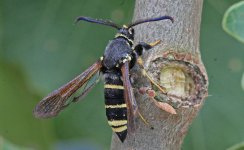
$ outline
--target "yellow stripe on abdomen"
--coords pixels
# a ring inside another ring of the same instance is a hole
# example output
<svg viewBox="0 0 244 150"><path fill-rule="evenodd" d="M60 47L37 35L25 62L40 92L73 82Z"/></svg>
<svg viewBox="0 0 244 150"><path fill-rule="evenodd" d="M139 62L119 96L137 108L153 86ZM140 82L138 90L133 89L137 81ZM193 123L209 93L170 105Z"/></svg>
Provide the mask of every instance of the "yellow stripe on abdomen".
<svg viewBox="0 0 244 150"><path fill-rule="evenodd" d="M124 88L124 86L120 85L106 84L105 83L104 88L115 89L119 89L123 90Z"/></svg>
<svg viewBox="0 0 244 150"><path fill-rule="evenodd" d="M114 120L112 121L108 121L108 123L109 125L114 127L115 125L115 127L118 126L126 125L127 124L127 120Z"/></svg>
<svg viewBox="0 0 244 150"><path fill-rule="evenodd" d="M118 104L114 105L105 105L105 108L126 108L128 106L125 104Z"/></svg>
<svg viewBox="0 0 244 150"><path fill-rule="evenodd" d="M112 130L115 132L121 132L127 130L127 125L122 126L117 128L116 127L112 127Z"/></svg>

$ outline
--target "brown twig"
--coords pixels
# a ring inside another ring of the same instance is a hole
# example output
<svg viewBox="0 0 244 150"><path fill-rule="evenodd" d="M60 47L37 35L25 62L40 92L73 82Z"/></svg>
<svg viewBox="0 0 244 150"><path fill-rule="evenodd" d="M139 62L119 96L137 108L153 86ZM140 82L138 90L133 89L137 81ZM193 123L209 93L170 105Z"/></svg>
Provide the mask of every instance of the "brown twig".
<svg viewBox="0 0 244 150"><path fill-rule="evenodd" d="M146 54L143 57L145 63L144 65L151 77L167 90L167 94L161 93L155 89L158 94L157 100L165 102L173 106L176 110L178 114L171 114L162 110L156 106L149 100L147 95L140 94L135 90L136 99L141 113L154 128L153 130L147 126L139 119L136 120L137 129L133 137L132 136L128 136L124 143L121 143L116 136L113 135L111 147L112 150L125 150L129 149L144 150L155 150L159 149L168 150L179 150L189 127L192 121L196 116L200 109L207 94L208 80L204 66L201 60L199 46L200 24L201 22L202 0L180 0L176 1L166 0L137 0L134 13L134 20L152 17L156 17L165 15L169 15L173 17L175 21L173 25L170 21L162 21L145 24L135 27L136 35L136 41L152 42L156 40L161 40L162 43ZM135 89L145 86L151 86L150 82L146 81L146 78L141 75L139 69L135 69L136 78L134 85Z"/></svg>

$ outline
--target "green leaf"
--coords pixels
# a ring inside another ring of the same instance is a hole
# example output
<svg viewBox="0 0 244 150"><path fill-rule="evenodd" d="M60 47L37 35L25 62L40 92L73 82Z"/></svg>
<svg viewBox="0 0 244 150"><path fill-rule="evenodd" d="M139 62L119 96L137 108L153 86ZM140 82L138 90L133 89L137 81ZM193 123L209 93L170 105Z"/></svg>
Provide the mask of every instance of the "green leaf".
<svg viewBox="0 0 244 150"><path fill-rule="evenodd" d="M229 9L225 12L224 17L222 23L223 29L229 34L239 41L243 43L244 43L244 1L241 1L237 3L228 8Z"/></svg>

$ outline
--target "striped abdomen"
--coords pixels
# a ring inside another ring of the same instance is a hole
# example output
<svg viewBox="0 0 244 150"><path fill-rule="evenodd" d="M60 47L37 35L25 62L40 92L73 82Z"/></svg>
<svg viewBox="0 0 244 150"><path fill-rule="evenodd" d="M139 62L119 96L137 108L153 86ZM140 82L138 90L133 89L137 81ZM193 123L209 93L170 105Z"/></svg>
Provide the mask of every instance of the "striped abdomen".
<svg viewBox="0 0 244 150"><path fill-rule="evenodd" d="M105 87L104 96L105 94L105 101L106 115L108 120L108 124L110 125L112 129L118 136L122 142L125 140L127 133L127 108L124 99L124 90L123 83L121 79L121 73L117 72L108 73L104 73Z"/></svg>

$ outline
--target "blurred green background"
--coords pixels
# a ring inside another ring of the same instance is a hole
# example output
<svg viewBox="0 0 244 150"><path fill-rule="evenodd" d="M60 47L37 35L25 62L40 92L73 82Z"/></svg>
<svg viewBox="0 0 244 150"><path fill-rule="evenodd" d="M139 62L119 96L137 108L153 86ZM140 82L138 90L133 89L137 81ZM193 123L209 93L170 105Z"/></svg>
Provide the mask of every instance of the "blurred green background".
<svg viewBox="0 0 244 150"><path fill-rule="evenodd" d="M81 103L71 106L54 119L41 120L35 119L32 115L32 111L37 102L50 92L67 82L85 69L101 56L108 41L114 36L115 30L107 27L87 23L83 23L75 26L73 22L76 17L82 15L97 18L107 18L121 24L130 22L133 14L134 1L124 0L72 0L68 1L60 0L0 0L0 138L0 144L7 140L19 146L43 150L47 149L62 150L101 150L110 148L111 130L107 124L105 116L102 81ZM183 150L204 150L209 149L220 150L228 148L237 143L244 141L244 91L241 87L241 81L244 71L244 45L240 43L222 30L221 23L224 13L229 6L238 1L234 0L204 0L201 34L201 53L208 72L210 82L209 91L209 96L197 119L193 123L183 145Z"/></svg>

